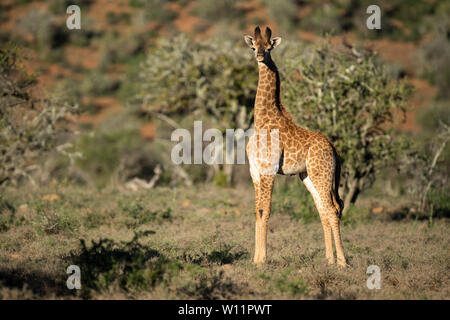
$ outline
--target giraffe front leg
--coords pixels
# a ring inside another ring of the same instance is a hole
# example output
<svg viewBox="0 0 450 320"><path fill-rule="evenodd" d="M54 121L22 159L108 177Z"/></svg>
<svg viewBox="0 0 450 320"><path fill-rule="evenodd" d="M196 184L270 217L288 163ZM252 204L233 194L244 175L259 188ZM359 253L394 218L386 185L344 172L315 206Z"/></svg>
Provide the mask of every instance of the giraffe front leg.
<svg viewBox="0 0 450 320"><path fill-rule="evenodd" d="M259 196L259 189L260 187L259 178L257 182L254 178L253 184L254 182L255 198L255 215L256 219L255 230L255 250L254 255L253 262L256 263L260 260L260 253L258 243L259 245L260 239L261 230L260 226L261 226L259 219L258 221L258 208L260 207Z"/></svg>
<svg viewBox="0 0 450 320"><path fill-rule="evenodd" d="M255 264L260 264L265 262L266 258L267 230L267 224L270 216L271 208L271 201L274 178L274 175L261 175L258 191L258 202L255 207L256 224L255 227L255 254L253 260Z"/></svg>

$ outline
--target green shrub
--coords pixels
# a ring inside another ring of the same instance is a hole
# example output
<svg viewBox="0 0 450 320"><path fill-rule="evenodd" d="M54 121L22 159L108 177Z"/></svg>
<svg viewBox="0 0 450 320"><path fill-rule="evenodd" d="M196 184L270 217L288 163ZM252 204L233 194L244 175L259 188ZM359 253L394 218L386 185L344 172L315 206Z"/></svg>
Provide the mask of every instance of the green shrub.
<svg viewBox="0 0 450 320"><path fill-rule="evenodd" d="M1 90L0 101L0 186L7 181L17 183L25 177L34 182L31 173L38 168L37 161L59 144L65 142L61 136L66 130L64 123L65 117L76 112L77 108L72 106L65 102L45 98L41 101L32 101L29 93L34 81L34 77L25 75L20 64L20 51L13 45L8 45L7 47L0 49L0 86Z"/></svg>
<svg viewBox="0 0 450 320"><path fill-rule="evenodd" d="M254 60L249 52L229 41L223 41L211 40L198 43L190 40L183 34L172 39L162 39L148 55L137 80L137 94L131 103L152 115L160 113L185 123L193 118L197 119L202 118L209 126L221 129L230 128L241 128L245 130L250 127L253 114L253 104L256 92L256 86L258 74ZM218 168L224 172L224 168Z"/></svg>
<svg viewBox="0 0 450 320"><path fill-rule="evenodd" d="M447 188L437 189L431 189L427 195L428 199L427 200L430 207L431 213L433 217L442 218L450 218L450 189L447 185Z"/></svg>
<svg viewBox="0 0 450 320"><path fill-rule="evenodd" d="M65 78L55 84L50 90L49 94L49 98L53 100L53 101L57 101L61 103L67 103L71 105L76 105L80 103L82 94L79 81L69 78Z"/></svg>
<svg viewBox="0 0 450 320"><path fill-rule="evenodd" d="M127 291L134 290L149 290L156 285L160 283L169 283L182 267L177 261L173 261L166 258L157 251L142 245L139 241L142 236L150 233L145 233L136 233L132 240L127 242L126 241L118 242L108 239L101 239L97 241L92 241L91 246L87 246L84 240L81 240L81 244L80 249L71 252L70 263L78 265L83 272L83 295L89 296L91 290L106 290L113 285L117 285L122 289Z"/></svg>
<svg viewBox="0 0 450 320"><path fill-rule="evenodd" d="M277 276L272 275L274 274L260 274L260 278L274 286L274 288L283 293L287 293L292 296L302 296L308 293L309 289L308 288L308 284L303 280L301 276L296 277L292 275L296 273L291 270L292 269L287 269L283 271Z"/></svg>
<svg viewBox="0 0 450 320"><path fill-rule="evenodd" d="M279 186L275 187L273 199L274 212L280 212L288 215L294 219L299 220L306 224L312 222L319 221L319 215L311 195L303 184L302 184L299 179L292 183L285 182Z"/></svg>
<svg viewBox="0 0 450 320"><path fill-rule="evenodd" d="M427 108L422 111L419 117L419 122L422 127L422 134L415 140L416 144L417 154L414 161L409 169L408 176L410 179L410 191L416 198L420 199L419 214L434 215L441 217L448 216L448 209L445 197L449 198L448 191L450 168L450 105L448 101L444 100L440 100L433 103Z"/></svg>
<svg viewBox="0 0 450 320"><path fill-rule="evenodd" d="M8 211L14 213L15 213L16 210L13 204L9 201L1 194L0 195L0 214L6 211Z"/></svg>
<svg viewBox="0 0 450 320"><path fill-rule="evenodd" d="M341 220L343 225L346 226L356 226L368 222L370 217L368 209L363 207L355 206L354 204L350 204L349 208L346 211L344 215L343 213Z"/></svg>
<svg viewBox="0 0 450 320"><path fill-rule="evenodd" d="M146 105L150 110L160 112L171 116L176 114L183 116L189 114L200 115L211 117L222 128L245 128L249 127L252 114L252 106L256 92L257 74L256 67L251 55L248 51L229 42L211 40L199 43L189 40L184 34L172 39L163 39L154 50L150 52L140 74L139 94L137 97L139 101L145 101Z"/></svg>
<svg viewBox="0 0 450 320"><path fill-rule="evenodd" d="M420 112L418 119L420 125L426 132L432 134L430 135L436 134L436 130L438 129L441 122L446 125L450 127L450 102L443 100L433 102L430 106L429 106Z"/></svg>
<svg viewBox="0 0 450 320"><path fill-rule="evenodd" d="M136 85L136 81L138 81L139 74L141 71L141 66L145 58L145 54L137 53L134 57L128 58L127 62L126 77L127 81L124 81L121 85L118 94L118 96L124 104L138 95L140 89ZM106 67L112 61L108 58L104 58L106 59L100 63L102 67Z"/></svg>
<svg viewBox="0 0 450 320"><path fill-rule="evenodd" d="M9 201L1 194L0 195L0 232L4 232L9 230L12 225L16 225L22 221L17 221L16 217L15 216L16 210L14 205Z"/></svg>
<svg viewBox="0 0 450 320"><path fill-rule="evenodd" d="M224 172L220 171L216 173L214 177L214 185L220 187L227 187L228 185L227 180L227 176Z"/></svg>
<svg viewBox="0 0 450 320"><path fill-rule="evenodd" d="M83 156L76 159L76 165L92 176L95 180L98 186L103 186L107 183L118 166L123 155L139 145L139 138L137 130L122 130L109 132L97 131L83 135L75 143L75 151L80 152Z"/></svg>
<svg viewBox="0 0 450 320"><path fill-rule="evenodd" d="M117 32L112 32L104 36L102 40L102 46L100 50L101 52L99 60L99 68L102 70L106 70L111 64L124 63L129 63L131 59L132 59L142 53L147 39L145 34L136 34L125 36L120 36Z"/></svg>
<svg viewBox="0 0 450 320"><path fill-rule="evenodd" d="M87 95L100 96L109 94L116 91L120 88L120 81L118 80L112 79L106 75L98 71L95 71L88 74L83 80L80 85L80 90L83 95Z"/></svg>
<svg viewBox="0 0 450 320"><path fill-rule="evenodd" d="M71 209L58 202L52 202L40 200L36 200L34 204L34 210L36 217L32 222L36 227L39 232L47 234L59 234L64 232L68 233L72 233L78 230L80 223L77 218L72 214Z"/></svg>
<svg viewBox="0 0 450 320"><path fill-rule="evenodd" d="M138 200L134 201L119 201L118 205L120 210L124 211L127 215L134 219L137 225L145 224L151 222L156 222L160 223L164 221L171 221L172 218L171 213L172 209L169 207L163 210L159 210L153 211L148 209L143 205L141 201Z"/></svg>
<svg viewBox="0 0 450 320"><path fill-rule="evenodd" d="M345 196L345 207L356 200L359 193L371 186L380 169L392 164L410 148L409 140L395 136L395 120L407 109L407 97L412 89L403 82L389 77L385 67L374 54L354 53L330 48L328 43L318 47L310 49L292 47L286 50L284 59L277 59L283 63L280 67L282 79L281 98L283 104L293 115L298 124L311 130L323 133L334 143L342 160L341 175L342 184L340 194Z"/></svg>
<svg viewBox="0 0 450 320"><path fill-rule="evenodd" d="M83 225L88 229L95 229L108 222L108 218L107 216L96 213L89 213L84 217L83 221Z"/></svg>
<svg viewBox="0 0 450 320"><path fill-rule="evenodd" d="M230 278L225 276L223 271L207 270L201 269L200 272L194 269L194 277L188 284L183 286L180 290L181 292L189 297L202 300L225 299L229 299L239 292L241 286L233 282Z"/></svg>

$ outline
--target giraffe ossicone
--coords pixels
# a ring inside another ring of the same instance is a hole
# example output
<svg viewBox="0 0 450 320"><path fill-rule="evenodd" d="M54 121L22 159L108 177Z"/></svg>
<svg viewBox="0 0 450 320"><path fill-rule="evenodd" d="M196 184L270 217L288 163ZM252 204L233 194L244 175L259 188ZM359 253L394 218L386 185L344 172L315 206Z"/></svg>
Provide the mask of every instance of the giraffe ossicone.
<svg viewBox="0 0 450 320"><path fill-rule="evenodd" d="M340 231L340 218L343 208L343 204L338 193L340 173L339 157L336 149L329 139L322 134L305 129L296 125L292 117L281 103L280 94L280 77L276 66L269 53L281 43L281 37L272 38L272 30L267 26L263 35L260 28L256 26L253 37L245 34L244 41L253 51L258 65L259 77L254 109L254 133L250 136L246 149L249 161L250 171L255 190L255 252L253 260L257 265L266 261L267 225L271 211L271 199L275 174L290 175L298 175L312 195L322 223L324 233L326 257L330 264L334 264L333 239L336 247L337 262L339 266L346 266ZM272 132L277 132L277 136L272 136Z"/></svg>

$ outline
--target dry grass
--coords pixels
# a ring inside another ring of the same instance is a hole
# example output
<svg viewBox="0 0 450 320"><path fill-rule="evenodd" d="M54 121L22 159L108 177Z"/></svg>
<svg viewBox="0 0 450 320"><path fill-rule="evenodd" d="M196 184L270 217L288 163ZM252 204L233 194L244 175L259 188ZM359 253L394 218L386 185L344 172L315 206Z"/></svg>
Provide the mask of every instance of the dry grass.
<svg viewBox="0 0 450 320"><path fill-rule="evenodd" d="M394 221L386 213L358 220L358 211L343 225L343 240L350 267L346 269L326 266L322 229L317 219L309 223L292 218L289 212L290 208L277 205L269 223L267 264L258 268L251 263L254 241L253 192L251 188L221 189L205 186L195 190L160 188L140 193L122 193L112 189L103 191L57 187L44 190L7 190L2 197L10 206L2 206L0 236L0 298L25 299L45 298L68 299L88 298L97 299L125 298L142 299L381 299L449 299L449 225L447 219L435 219L431 226L428 221L403 220ZM66 289L66 268L72 264L81 265L82 289L76 292ZM381 290L368 290L366 268L375 263L381 268L382 286ZM293 197L277 188L274 197L275 203L283 203L285 196ZM46 194L56 194L60 197L46 197L54 201L41 199ZM86 242L86 248L81 247L80 238Z"/></svg>

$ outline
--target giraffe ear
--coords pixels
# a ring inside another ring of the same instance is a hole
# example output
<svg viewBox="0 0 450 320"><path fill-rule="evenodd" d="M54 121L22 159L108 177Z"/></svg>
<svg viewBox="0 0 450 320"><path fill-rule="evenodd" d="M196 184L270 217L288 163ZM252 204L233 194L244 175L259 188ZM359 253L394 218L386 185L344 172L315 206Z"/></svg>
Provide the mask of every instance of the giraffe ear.
<svg viewBox="0 0 450 320"><path fill-rule="evenodd" d="M272 39L271 42L272 48L274 48L278 46L281 42L282 38L280 37L276 37Z"/></svg>
<svg viewBox="0 0 450 320"><path fill-rule="evenodd" d="M253 47L253 41L254 41L252 37L248 35L246 35L245 34L244 39L246 43L249 47Z"/></svg>

